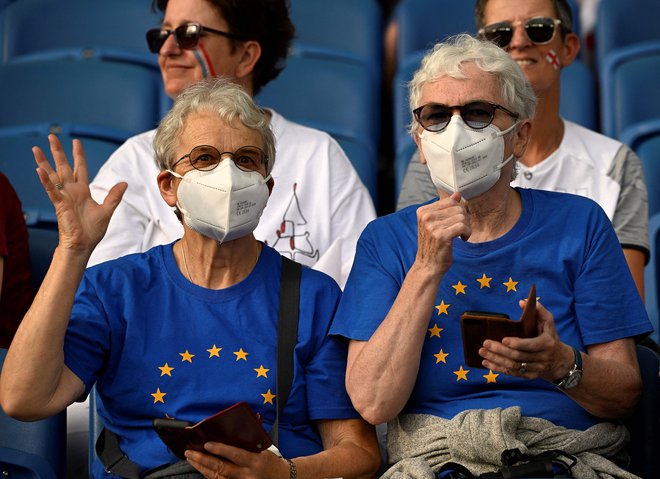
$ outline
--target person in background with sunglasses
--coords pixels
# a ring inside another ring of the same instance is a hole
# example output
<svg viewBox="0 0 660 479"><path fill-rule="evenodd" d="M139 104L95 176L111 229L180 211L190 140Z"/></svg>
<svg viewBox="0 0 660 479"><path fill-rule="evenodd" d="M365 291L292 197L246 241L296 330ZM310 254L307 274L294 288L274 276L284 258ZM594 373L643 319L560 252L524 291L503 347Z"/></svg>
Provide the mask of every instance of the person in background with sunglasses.
<svg viewBox="0 0 660 479"><path fill-rule="evenodd" d="M475 10L476 22L479 36L493 42L503 49L518 63L538 97L538 105L527 149L518 162L519 174L513 182L514 186L566 192L589 197L599 204L613 223L640 295L644 298L644 266L649 257L648 218L647 191L639 158L630 148L618 141L604 136L561 117L559 111L561 70L574 62L580 47L579 38L572 31L573 20L571 10L566 0L477 0ZM427 201L437 195L427 167L421 163L416 153L410 163L401 187L397 209Z"/></svg>
<svg viewBox="0 0 660 479"><path fill-rule="evenodd" d="M292 259L330 274L342 288L350 269L359 233L376 215L370 194L338 143L326 133L291 122L272 110L266 110L275 135L279 161L272 175L275 185L263 218L255 232L256 237ZM155 0L153 6L164 13L162 25L147 32L146 38L150 51L157 55L166 94L173 98L194 81L214 77L229 77L254 95L278 75L284 66L294 33L286 0ZM131 138L113 154L92 181L91 188L94 199L101 202L112 186L120 181L127 181L128 189L109 226L107 233L90 258L90 265L131 253L144 251L153 246L170 242L182 236L183 229L171 209L161 201L155 179L158 172L153 159L153 130Z"/></svg>
<svg viewBox="0 0 660 479"><path fill-rule="evenodd" d="M56 209L60 239L47 275L7 354L0 379L0 399L5 412L27 421L54 415L95 388L100 398L99 417L119 444L114 456L124 458L113 462L107 434L93 465L93 477L185 477L220 477L272 479L338 477L352 478L369 477L379 467L380 457L375 432L352 407L344 387L347 342L326 336L341 294L336 282L325 274L303 266L300 277L298 326L292 361L292 382L288 400L278 419L278 450L257 452L208 441L203 452L187 450L183 462L173 455L152 428L153 418L173 418L194 423L240 402L247 402L268 431L274 424L279 391L276 380L281 271L286 258L253 236L273 186L272 172L276 164L275 141L268 117L242 88L225 78L196 83L182 92L154 135L155 159L159 166L157 181L162 201L176 209L185 231L181 239L86 269L88 257L102 236L128 185L115 184L102 205L91 200L82 145L74 141L72 169L56 136L49 137L54 168L40 149L34 148L38 176Z"/></svg>
<svg viewBox="0 0 660 479"><path fill-rule="evenodd" d="M609 218L593 200L581 196L510 186L517 160L526 154L537 98L516 62L495 44L463 34L435 46L423 59L410 84L411 133L417 145L422 163L427 165L439 197L371 221L359 239L356 257L329 334L350 339L346 377L347 390L356 409L372 425L388 422L387 445L390 467L383 477L431 477L450 461L468 469L475 477L502 468L502 452L516 448L534 454L557 449L564 452L556 466L572 470L573 477L595 477L595 471L613 477L631 477L617 465L629 436L623 424L609 421L631 414L642 388L634 338L653 331ZM476 361L466 359L460 318L465 311L505 314L517 320L530 294L537 296L533 337L506 337L478 342Z"/></svg>

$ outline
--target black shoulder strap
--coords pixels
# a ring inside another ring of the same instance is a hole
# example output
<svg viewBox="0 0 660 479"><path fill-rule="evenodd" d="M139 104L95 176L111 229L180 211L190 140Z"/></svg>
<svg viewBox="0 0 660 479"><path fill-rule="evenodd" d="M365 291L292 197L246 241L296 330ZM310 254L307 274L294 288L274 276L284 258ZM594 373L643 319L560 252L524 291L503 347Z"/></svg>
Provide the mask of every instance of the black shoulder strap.
<svg viewBox="0 0 660 479"><path fill-rule="evenodd" d="M302 269L300 264L283 256L282 259L281 280L280 287L280 299L277 335L278 339L277 350L276 389L277 396L276 417L270 432L271 439L277 447L279 435L279 419L286 403L292 386L294 367L294 350L297 340L299 312L300 286L301 273Z"/></svg>
<svg viewBox="0 0 660 479"><path fill-rule="evenodd" d="M280 286L280 300L278 316L278 333L276 373L276 394L277 400L275 420L270 432L272 441L277 447L279 436L279 418L287 401L292 386L294 367L294 349L297 342L297 338L299 311L300 285L302 269L300 264L282 256L282 264ZM96 453L108 472L127 479L138 479L142 477L139 467L127 457L119 447L118 436L104 427L95 445Z"/></svg>

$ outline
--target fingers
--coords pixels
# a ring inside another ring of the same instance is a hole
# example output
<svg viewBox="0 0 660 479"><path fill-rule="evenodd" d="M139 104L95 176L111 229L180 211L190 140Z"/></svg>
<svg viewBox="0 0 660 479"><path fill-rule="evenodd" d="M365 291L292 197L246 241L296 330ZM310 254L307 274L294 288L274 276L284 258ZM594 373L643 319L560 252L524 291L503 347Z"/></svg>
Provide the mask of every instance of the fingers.
<svg viewBox="0 0 660 479"><path fill-rule="evenodd" d="M192 466L206 478L214 479L229 478L231 465L224 460L216 456L191 450L187 450L185 453L186 458L190 465Z"/></svg>
<svg viewBox="0 0 660 479"><path fill-rule="evenodd" d="M85 154L82 144L78 139L74 139L73 142L74 171L74 177L79 180L83 181L88 184L89 180Z"/></svg>
<svg viewBox="0 0 660 479"><path fill-rule="evenodd" d="M108 193L102 204L103 208L107 210L111 215L119 204L128 186L127 182L122 182L113 186Z"/></svg>

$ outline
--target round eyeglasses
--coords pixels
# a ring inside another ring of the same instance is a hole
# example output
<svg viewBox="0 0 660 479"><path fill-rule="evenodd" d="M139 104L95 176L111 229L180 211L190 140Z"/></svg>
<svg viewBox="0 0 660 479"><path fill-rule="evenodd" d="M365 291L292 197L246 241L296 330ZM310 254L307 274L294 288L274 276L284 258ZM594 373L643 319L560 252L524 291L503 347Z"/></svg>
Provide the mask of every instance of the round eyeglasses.
<svg viewBox="0 0 660 479"><path fill-rule="evenodd" d="M529 40L535 44L542 45L550 43L553 39L558 28L561 24L561 20L545 17L536 17L524 21L524 29ZM478 36L494 43L502 48L506 48L512 41L514 30L514 26L523 22L498 22L481 28L478 32Z"/></svg>
<svg viewBox="0 0 660 479"><path fill-rule="evenodd" d="M173 29L161 28L154 28L147 31L146 38L149 49L152 53L158 53L169 36L173 34L179 47L183 49L194 49L198 44L201 36L208 33L219 35L232 39L244 41L246 39L239 35L210 28L197 23L187 23Z"/></svg>
<svg viewBox="0 0 660 479"><path fill-rule="evenodd" d="M196 169L202 171L209 171L215 169L218 165L225 157L229 157L240 170L248 172L259 171L263 168L268 169L268 158L264 151L255 146L244 146L233 152L221 152L213 146L207 145L200 145L193 148L190 153L179 158L172 167L173 171L182 160L188 159L191 166Z"/></svg>
<svg viewBox="0 0 660 479"><path fill-rule="evenodd" d="M442 131L449 123L453 115L453 111L458 109L461 117L467 126L473 129L483 129L492 123L497 109L501 110L505 112L515 119L519 119L519 115L498 104L482 101L476 101L461 105L449 106L431 103L419 107L412 112L414 116L424 129L433 132Z"/></svg>

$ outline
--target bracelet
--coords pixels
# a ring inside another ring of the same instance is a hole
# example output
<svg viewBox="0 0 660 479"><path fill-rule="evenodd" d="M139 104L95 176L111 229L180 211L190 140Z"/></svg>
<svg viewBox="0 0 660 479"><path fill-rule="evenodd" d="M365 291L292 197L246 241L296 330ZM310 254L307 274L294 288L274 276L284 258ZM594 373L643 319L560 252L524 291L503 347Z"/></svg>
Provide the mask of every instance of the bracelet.
<svg viewBox="0 0 660 479"><path fill-rule="evenodd" d="M295 463L291 460L285 458L284 460L289 464L290 470L290 474L289 479L297 479L297 469Z"/></svg>

